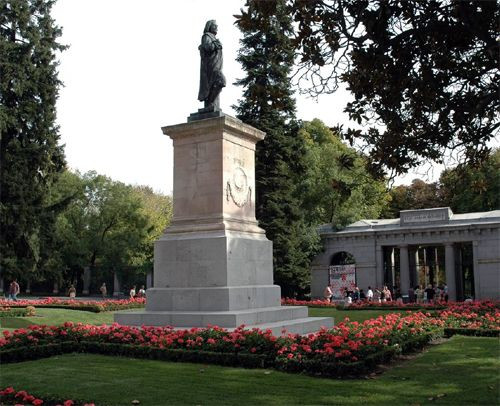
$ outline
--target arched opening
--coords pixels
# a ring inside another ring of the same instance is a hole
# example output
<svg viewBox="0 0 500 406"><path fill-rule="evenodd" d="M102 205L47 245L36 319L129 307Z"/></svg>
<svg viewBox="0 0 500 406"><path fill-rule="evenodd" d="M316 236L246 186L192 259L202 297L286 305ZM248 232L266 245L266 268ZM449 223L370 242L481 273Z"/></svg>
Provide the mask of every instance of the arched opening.
<svg viewBox="0 0 500 406"><path fill-rule="evenodd" d="M350 252L342 251L334 254L331 258L329 270L329 284L333 293L333 300L343 300L346 288L349 291L354 291L356 284L356 273L355 258Z"/></svg>

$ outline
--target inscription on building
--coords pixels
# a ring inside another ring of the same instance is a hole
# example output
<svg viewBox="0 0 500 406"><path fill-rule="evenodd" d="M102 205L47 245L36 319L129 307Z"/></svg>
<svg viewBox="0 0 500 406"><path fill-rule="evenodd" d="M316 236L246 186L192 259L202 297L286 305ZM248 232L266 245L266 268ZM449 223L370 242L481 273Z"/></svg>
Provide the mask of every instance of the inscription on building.
<svg viewBox="0 0 500 406"><path fill-rule="evenodd" d="M420 224L424 223L445 222L450 219L451 210L448 208L435 208L437 209L421 210L415 210L401 211L400 218L401 224Z"/></svg>

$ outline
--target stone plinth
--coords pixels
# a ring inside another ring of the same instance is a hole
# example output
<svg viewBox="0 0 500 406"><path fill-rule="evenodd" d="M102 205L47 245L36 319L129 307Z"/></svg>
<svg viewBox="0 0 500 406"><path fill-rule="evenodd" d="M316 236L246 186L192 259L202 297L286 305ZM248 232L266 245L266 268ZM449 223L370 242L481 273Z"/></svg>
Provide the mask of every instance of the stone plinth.
<svg viewBox="0 0 500 406"><path fill-rule="evenodd" d="M232 117L225 116L195 121L161 128L174 142L174 210L172 222L163 235L155 244L154 257L154 288L147 290L146 311L115 314L115 322L130 325L169 325L180 328L214 325L232 329L244 324L250 327L270 328L278 335L284 327L290 332L305 333L318 330L321 326L330 327L334 324L332 318L308 318L306 307L280 307L280 287L273 284L272 245L255 219L255 144L264 138L264 133Z"/></svg>

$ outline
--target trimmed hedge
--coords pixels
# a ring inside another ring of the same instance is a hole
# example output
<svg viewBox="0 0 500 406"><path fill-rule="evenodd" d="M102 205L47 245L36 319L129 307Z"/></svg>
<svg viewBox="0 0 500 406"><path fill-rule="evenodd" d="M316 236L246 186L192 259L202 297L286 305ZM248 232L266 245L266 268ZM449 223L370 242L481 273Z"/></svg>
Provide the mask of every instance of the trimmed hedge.
<svg viewBox="0 0 500 406"><path fill-rule="evenodd" d="M422 348L437 336L434 332L423 336L408 340L402 346L396 345L367 356L362 360L350 363L342 362L328 362L312 359L275 359L266 355L243 353L227 353L204 351L198 350L194 351L182 349L165 349L127 344L94 342L90 341L74 342L70 341L19 348L0 351L0 363L5 364L33 360L74 352L89 353L176 362L202 363L236 367L253 368L273 368L286 372L335 377L357 376L369 373L379 364L388 362L398 354L411 352Z"/></svg>
<svg viewBox="0 0 500 406"><path fill-rule="evenodd" d="M444 328L444 337L451 337L454 335L474 336L481 337L500 337L500 330L486 329L482 329L460 328Z"/></svg>
<svg viewBox="0 0 500 406"><path fill-rule="evenodd" d="M28 311L26 307L22 308L11 308L8 310L0 310L0 318L9 317L25 317L28 315Z"/></svg>

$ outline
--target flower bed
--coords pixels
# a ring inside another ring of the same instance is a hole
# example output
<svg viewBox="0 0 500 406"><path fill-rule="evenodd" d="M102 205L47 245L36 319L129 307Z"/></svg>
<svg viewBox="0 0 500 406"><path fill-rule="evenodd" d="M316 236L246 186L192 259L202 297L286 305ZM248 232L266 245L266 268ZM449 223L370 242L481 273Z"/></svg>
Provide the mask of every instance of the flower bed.
<svg viewBox="0 0 500 406"><path fill-rule="evenodd" d="M0 400L1 404L13 404L22 406L23 405L31 405L38 406L43 404L45 406L49 405L68 406L76 406L80 405L87 406L94 406L94 403L86 403L82 401L75 401L70 399L66 400L55 399L47 398L42 399L34 396L23 390L17 391L12 387L7 387L7 388L0 390Z"/></svg>
<svg viewBox="0 0 500 406"><path fill-rule="evenodd" d="M4 300L0 300L0 307L7 308L23 308L30 306L44 308L62 308L66 309L88 311L97 313L107 311L125 310L135 308L142 308L145 304L145 298L111 300L113 299L99 301L93 300L60 299L50 297L48 298L33 300L18 300L17 302Z"/></svg>
<svg viewBox="0 0 500 406"><path fill-rule="evenodd" d="M420 348L433 338L442 334L443 320L420 313L406 314L391 314L361 323L346 321L329 330L303 336L290 334L282 337L273 336L270 330L262 331L258 329L245 330L243 325L232 332L216 327L204 329L176 330L170 327L147 327L139 328L116 325L106 326L94 326L69 323L59 326L31 326L27 329L18 329L11 333L6 331L0 341L0 355L3 363L33 359L71 352L93 352L156 359L210 363L251 367L274 367L285 371L310 373L334 376L357 375L368 372L378 363L391 358L400 353Z"/></svg>
<svg viewBox="0 0 500 406"><path fill-rule="evenodd" d="M471 302L449 302L427 303L403 303L395 301L385 302L377 302L359 301L346 305L343 303L332 303L327 300L299 300L288 298L281 298L281 305L294 306L323 307L331 307L340 310L421 310L425 311L434 310L453 310L460 311L463 309L473 309L480 312L489 311L500 308L500 301L495 301L487 300Z"/></svg>

